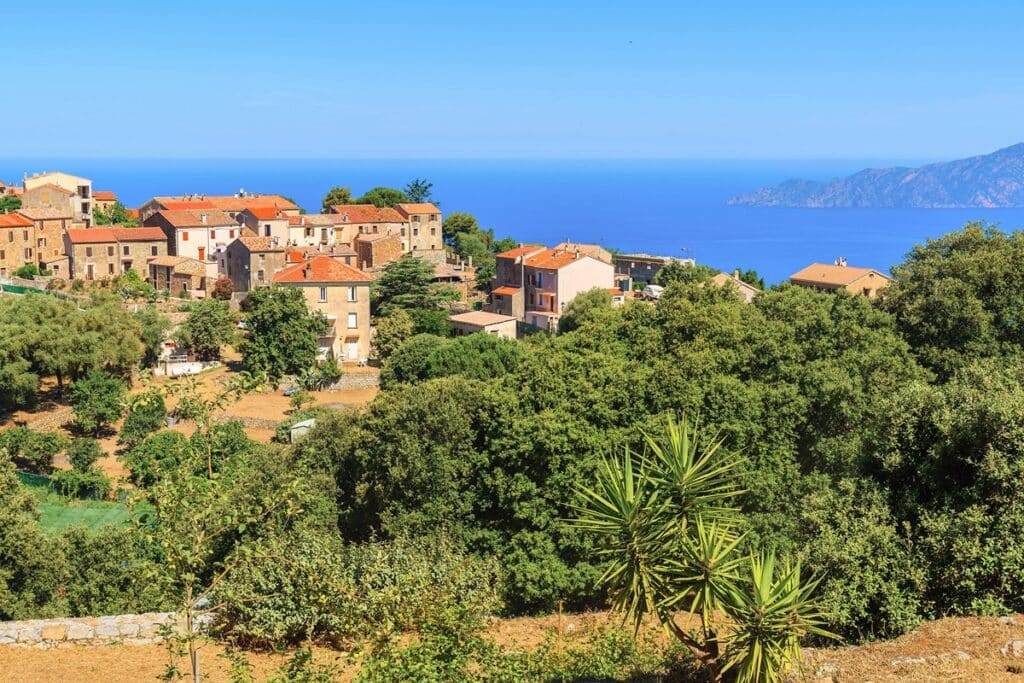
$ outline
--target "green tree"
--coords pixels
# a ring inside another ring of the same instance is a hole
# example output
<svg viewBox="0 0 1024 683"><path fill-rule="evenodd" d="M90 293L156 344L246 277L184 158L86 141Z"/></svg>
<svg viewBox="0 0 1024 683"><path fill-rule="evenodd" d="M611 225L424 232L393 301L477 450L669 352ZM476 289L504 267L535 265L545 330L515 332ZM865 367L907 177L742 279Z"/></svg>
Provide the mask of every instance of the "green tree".
<svg viewBox="0 0 1024 683"><path fill-rule="evenodd" d="M98 435L109 425L117 420L123 413L127 389L123 381L100 371L91 371L74 383L69 394L69 399L75 413L76 423L82 431Z"/></svg>
<svg viewBox="0 0 1024 683"><path fill-rule="evenodd" d="M379 208L392 207L400 203L410 202L410 198L402 190L385 187L375 187L364 194L353 202L359 204L372 204Z"/></svg>
<svg viewBox="0 0 1024 683"><path fill-rule="evenodd" d="M825 616L812 598L818 580L802 581L799 563L781 562L770 552L755 552L745 556L738 549L744 539L743 520L735 501L741 492L736 475L740 460L723 452L719 441L709 440L688 425L670 420L661 439L648 437L644 456L627 449L622 457L605 460L599 469L596 486L577 489L580 497L578 525L600 540L600 553L610 559L602 581L611 591L613 607L639 628L646 615L654 615L678 641L698 652L716 680L731 670L738 681L782 681L790 667L800 660L799 638L806 636L832 637L823 627ZM701 628L693 633L677 624L676 613L684 609L700 617ZM735 623L735 634L723 641L725 627Z"/></svg>
<svg viewBox="0 0 1024 683"><path fill-rule="evenodd" d="M1024 322L1020 314L1020 293L1024 284L1024 232L1016 231L1008 233L983 223L969 223L962 229L913 247L904 262L891 270L896 281L883 292L882 305L894 315L901 331L922 363L946 377L975 357L1019 353L1024 346Z"/></svg>
<svg viewBox="0 0 1024 683"><path fill-rule="evenodd" d="M700 264L693 265L676 261L671 261L663 266L655 275L654 283L661 286L667 286L672 283L695 284L708 280L719 272L713 268Z"/></svg>
<svg viewBox="0 0 1024 683"><path fill-rule="evenodd" d="M37 276L45 274L45 273L41 271L39 267L34 264L26 264L12 271L12 276L25 279L33 279Z"/></svg>
<svg viewBox="0 0 1024 683"><path fill-rule="evenodd" d="M126 227L137 227L141 224L138 219L131 216L125 206L119 201L115 201L109 208L105 209L97 205L93 211L93 220L95 225L118 225Z"/></svg>
<svg viewBox="0 0 1024 683"><path fill-rule="evenodd" d="M190 349L202 360L219 359L222 345L229 343L234 337L234 322L229 307L224 302L214 298L204 298L188 305L188 316L178 329L175 336L176 341L179 346Z"/></svg>
<svg viewBox="0 0 1024 683"><path fill-rule="evenodd" d="M461 234L474 234L480 232L480 228L477 219L471 214L463 212L454 212L445 216L442 225L442 233L446 244L453 247L455 246L457 236Z"/></svg>
<svg viewBox="0 0 1024 683"><path fill-rule="evenodd" d="M309 311L301 289L293 287L256 288L250 295L248 312L246 318L248 337L242 346L243 366L247 371L264 373L274 381L288 374L298 374L316 364L318 352L318 338L328 330L327 321L321 314Z"/></svg>
<svg viewBox="0 0 1024 683"><path fill-rule="evenodd" d="M13 195L8 195L4 194L0 196L0 213L8 213L16 211L22 207L22 201L20 197Z"/></svg>
<svg viewBox="0 0 1024 683"><path fill-rule="evenodd" d="M96 461L104 455L97 440L92 438L77 438L72 440L67 449L67 457L73 468L76 470L84 472L91 468Z"/></svg>
<svg viewBox="0 0 1024 683"><path fill-rule="evenodd" d="M412 203L420 203L430 201L432 194L432 183L424 179L416 178L411 181L407 184L404 193Z"/></svg>
<svg viewBox="0 0 1024 683"><path fill-rule="evenodd" d="M386 265L372 288L372 299L376 312L386 315L396 307L410 311L417 309L439 310L446 302L454 300L457 296L453 289L447 286L433 283L434 269L432 264L410 254L404 254L401 258L394 260Z"/></svg>
<svg viewBox="0 0 1024 683"><path fill-rule="evenodd" d="M166 426L167 414L166 406L163 396L153 388L133 396L129 399L127 412L118 437L118 443L128 449L132 449L144 440L148 435L161 429Z"/></svg>
<svg viewBox="0 0 1024 683"><path fill-rule="evenodd" d="M40 474L49 474L53 469L52 465L55 455L66 447L66 440L57 432L46 432L36 431L26 426L16 425L0 432L0 456L8 458L17 466L23 469Z"/></svg>
<svg viewBox="0 0 1024 683"><path fill-rule="evenodd" d="M389 314L380 316L376 319L375 332L373 339L373 346L376 357L381 361L385 361L413 335L414 322L405 309L395 308Z"/></svg>
<svg viewBox="0 0 1024 683"><path fill-rule="evenodd" d="M352 203L351 190L347 187L335 186L329 190L322 200L322 213L329 213L333 206L349 204Z"/></svg>
<svg viewBox="0 0 1024 683"><path fill-rule="evenodd" d="M133 316L141 328L141 338L144 348L143 365L148 366L154 365L159 357L167 332L171 327L171 320L163 314L154 306L146 306L139 309Z"/></svg>
<svg viewBox="0 0 1024 683"><path fill-rule="evenodd" d="M767 287L764 280L755 269L736 269L738 277L741 281L758 289L763 290Z"/></svg>
<svg viewBox="0 0 1024 683"><path fill-rule="evenodd" d="M563 333L568 332L579 327L581 320L601 310L610 310L612 302L611 294L606 288L595 288L579 294L568 304L559 320L559 332Z"/></svg>

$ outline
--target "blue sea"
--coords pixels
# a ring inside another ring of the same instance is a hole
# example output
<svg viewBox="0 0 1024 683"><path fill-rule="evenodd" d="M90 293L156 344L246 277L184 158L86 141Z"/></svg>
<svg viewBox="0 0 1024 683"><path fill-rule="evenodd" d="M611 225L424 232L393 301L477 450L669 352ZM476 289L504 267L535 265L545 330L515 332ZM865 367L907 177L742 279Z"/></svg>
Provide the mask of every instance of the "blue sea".
<svg viewBox="0 0 1024 683"><path fill-rule="evenodd" d="M444 212L467 211L477 216L482 226L524 242L554 243L566 240L600 243L620 250L693 257L718 269L754 268L773 284L809 263L845 256L850 264L887 270L900 261L913 245L981 218L1007 229L1024 228L1024 209L883 209L801 209L734 207L725 205L729 197L793 177L828 180L872 165L891 165L897 161L486 161L166 160L0 159L0 180L19 181L23 173L62 170L92 178L96 189L115 191L126 205L134 208L153 196L189 193L230 194L240 190L288 195L311 212L318 211L323 194L334 185L350 186L355 196L376 185L402 187L414 177L432 181L434 197Z"/></svg>

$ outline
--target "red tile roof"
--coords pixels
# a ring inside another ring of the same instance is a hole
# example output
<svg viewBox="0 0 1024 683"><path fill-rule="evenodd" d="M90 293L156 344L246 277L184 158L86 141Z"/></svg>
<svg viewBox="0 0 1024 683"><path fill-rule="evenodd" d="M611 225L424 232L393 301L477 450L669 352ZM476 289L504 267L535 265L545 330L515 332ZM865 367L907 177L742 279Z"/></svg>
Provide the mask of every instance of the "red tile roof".
<svg viewBox="0 0 1024 683"><path fill-rule="evenodd" d="M93 190L93 195L94 199L102 201L117 201L117 195L112 191Z"/></svg>
<svg viewBox="0 0 1024 683"><path fill-rule="evenodd" d="M182 211L194 209L216 209L213 203L202 200L182 200L180 201L164 201L160 203L166 210L177 211Z"/></svg>
<svg viewBox="0 0 1024 683"><path fill-rule="evenodd" d="M344 264L337 260L328 256L316 256L310 260L287 267L277 272L272 279L276 283L301 283L305 282L320 283L370 282L372 278L362 272ZM307 278L307 268L309 273Z"/></svg>
<svg viewBox="0 0 1024 683"><path fill-rule="evenodd" d="M285 219L287 217L281 214L280 210L274 206L252 206L245 209L245 213L246 211L258 219L263 220Z"/></svg>
<svg viewBox="0 0 1024 683"><path fill-rule="evenodd" d="M493 292L494 294L510 296L514 295L521 291L520 288L508 286L502 286L494 289Z"/></svg>
<svg viewBox="0 0 1024 683"><path fill-rule="evenodd" d="M401 213L405 215L418 214L439 214L440 212L439 208L432 203L427 202L425 203L398 203L395 208Z"/></svg>
<svg viewBox="0 0 1024 683"><path fill-rule="evenodd" d="M341 222L341 217L336 214L302 214L300 215L287 217L290 225L303 226L301 225L320 226L333 226Z"/></svg>
<svg viewBox="0 0 1024 683"><path fill-rule="evenodd" d="M231 227L237 227L237 222L226 213L218 210L163 210L158 212L169 224L176 228ZM205 224L202 218L203 214L206 218Z"/></svg>
<svg viewBox="0 0 1024 683"><path fill-rule="evenodd" d="M0 215L0 227L32 227L35 223L28 218L18 213L5 213Z"/></svg>
<svg viewBox="0 0 1024 683"><path fill-rule="evenodd" d="M544 250L544 247L539 245L525 245L518 247L495 255L499 258L516 258L521 256L538 252Z"/></svg>
<svg viewBox="0 0 1024 683"><path fill-rule="evenodd" d="M356 224L391 222L405 222L404 218L397 210L387 207L379 208L371 204L353 204L351 205L339 205L332 207L333 211L341 216L341 220L338 222Z"/></svg>
<svg viewBox="0 0 1024 683"><path fill-rule="evenodd" d="M237 213L251 207L275 207L281 210L297 210L299 207L289 200L279 195L259 195L253 194L242 197L234 196L216 196L196 195L155 197L154 200L160 205L168 209L211 208ZM169 204L180 203L187 204L187 206L174 207ZM195 203L202 203L201 207Z"/></svg>
<svg viewBox="0 0 1024 683"><path fill-rule="evenodd" d="M66 234L69 240L73 244L100 243L113 243L117 241L112 228L90 228L86 229L71 229L67 230Z"/></svg>
<svg viewBox="0 0 1024 683"><path fill-rule="evenodd" d="M33 188L29 191L44 189L52 190L70 196L77 194L74 191L67 189L52 183L44 183Z"/></svg>
<svg viewBox="0 0 1024 683"><path fill-rule="evenodd" d="M265 237L249 235L243 235L238 238L238 241L247 247L251 251L257 252L260 251L283 251L283 247L275 244L272 237Z"/></svg>
<svg viewBox="0 0 1024 683"><path fill-rule="evenodd" d="M571 264L582 258L588 258L582 254L578 254L574 251L568 251L553 249L548 249L538 253L534 254L526 258L525 264L531 267L545 269L558 269Z"/></svg>

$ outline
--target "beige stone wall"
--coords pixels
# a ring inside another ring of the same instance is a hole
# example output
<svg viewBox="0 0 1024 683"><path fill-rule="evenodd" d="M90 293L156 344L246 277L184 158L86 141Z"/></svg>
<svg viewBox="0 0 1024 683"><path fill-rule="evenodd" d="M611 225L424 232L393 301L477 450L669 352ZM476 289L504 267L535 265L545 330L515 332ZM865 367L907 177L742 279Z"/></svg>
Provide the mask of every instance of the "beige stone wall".
<svg viewBox="0 0 1024 683"><path fill-rule="evenodd" d="M409 231L406 250L419 256L419 252L443 249L442 223L440 214L409 214L408 231Z"/></svg>
<svg viewBox="0 0 1024 683"><path fill-rule="evenodd" d="M120 242L117 248L119 259L120 271L122 272L130 265L144 280L148 275L148 260L155 257L167 255L168 247L167 242L153 241Z"/></svg>
<svg viewBox="0 0 1024 683"><path fill-rule="evenodd" d="M175 613L145 613L147 614L58 619L0 622L0 645L46 648L70 645L94 645L114 643L139 644L149 644L163 640L161 633L162 627L167 624L180 629Z"/></svg>
<svg viewBox="0 0 1024 683"><path fill-rule="evenodd" d="M302 289L310 310L317 311L334 318L332 351L339 362L369 358L370 344L370 308L369 283L365 282L348 284L306 282L302 283L285 283L289 286L296 286ZM348 313L356 313L356 329L348 328ZM356 301L349 301L349 287L355 287ZM320 287L326 288L327 301L320 301ZM355 345L355 353L350 353L348 337L356 337L352 341Z"/></svg>
<svg viewBox="0 0 1024 683"><path fill-rule="evenodd" d="M33 221L36 225L37 260L47 261L65 254L63 236L69 226L67 219L41 219Z"/></svg>
<svg viewBox="0 0 1024 683"><path fill-rule="evenodd" d="M37 262L37 256L35 244L35 237L36 231L34 227L1 227L0 232L0 275L10 276L15 270L26 264Z"/></svg>
<svg viewBox="0 0 1024 683"><path fill-rule="evenodd" d="M116 243L71 244L66 241L69 259L69 267L72 278L87 280L97 280L114 277L120 273L120 264ZM92 268L92 274L90 278L89 269L90 264Z"/></svg>

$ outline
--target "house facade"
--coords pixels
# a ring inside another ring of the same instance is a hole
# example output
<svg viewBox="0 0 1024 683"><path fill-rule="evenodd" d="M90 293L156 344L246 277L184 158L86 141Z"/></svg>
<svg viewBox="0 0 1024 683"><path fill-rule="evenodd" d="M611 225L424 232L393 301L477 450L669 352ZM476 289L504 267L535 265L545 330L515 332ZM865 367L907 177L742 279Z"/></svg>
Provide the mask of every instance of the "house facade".
<svg viewBox="0 0 1024 683"><path fill-rule="evenodd" d="M206 265L199 261L186 257L165 255L152 258L148 263L149 270L148 277L151 284L158 290L165 290L175 294L182 291L187 291L192 295L200 298L206 295L207 287Z"/></svg>
<svg viewBox="0 0 1024 683"><path fill-rule="evenodd" d="M847 266L845 259L838 259L836 264L828 264L814 263L790 276L790 281L795 285L814 289L818 291L829 292L843 290L870 298L876 298L880 291L890 285L893 279L876 269Z"/></svg>
<svg viewBox="0 0 1024 683"><path fill-rule="evenodd" d="M710 279L710 281L720 287L730 288L735 290L740 298L746 303L750 303L753 299L761 290L739 279L736 274L719 273Z"/></svg>
<svg viewBox="0 0 1024 683"><path fill-rule="evenodd" d="M462 314L451 315L448 319L453 335L458 336L475 333L483 333L502 338L515 339L517 331L517 319L512 316L483 311L470 311Z"/></svg>
<svg viewBox="0 0 1024 683"><path fill-rule="evenodd" d="M397 234L364 234L358 235L352 244L359 268L363 270L378 270L388 263L401 257L403 253L402 242Z"/></svg>
<svg viewBox="0 0 1024 683"><path fill-rule="evenodd" d="M37 263L37 259L35 243L35 226L34 222L18 212L0 214L0 276L11 276L15 270L23 266Z"/></svg>
<svg viewBox="0 0 1024 683"><path fill-rule="evenodd" d="M168 242L168 254L176 256L182 256L197 260L206 264L208 277L212 280L216 279L218 272L218 253L223 252L229 244L237 238L243 229L236 221L225 212L217 210L160 210L144 220L144 226L160 228L164 233Z"/></svg>
<svg viewBox="0 0 1024 683"><path fill-rule="evenodd" d="M653 282L656 275L665 265L675 262L684 265L695 266L695 260L691 258L681 258L666 256L659 256L643 253L635 253L631 254L616 254L611 257L617 273L627 274L634 282L649 284Z"/></svg>
<svg viewBox="0 0 1024 683"><path fill-rule="evenodd" d="M35 237L38 261L44 263L57 261L65 255L64 246L64 233L73 226L73 216L69 207L60 208L52 207L23 207L17 212L34 222L35 228Z"/></svg>
<svg viewBox="0 0 1024 683"><path fill-rule="evenodd" d="M234 292L246 292L260 286L269 286L275 273L287 266L285 248L274 242L273 238L244 235L229 244L225 251L224 274L232 280Z"/></svg>
<svg viewBox="0 0 1024 683"><path fill-rule="evenodd" d="M278 286L297 287L302 290L310 310L322 312L328 320L329 328L326 334L318 340L321 359L327 358L331 354L339 361L361 361L369 357L370 347L370 276L346 265L329 256L320 255L303 262L286 267L273 275L273 283Z"/></svg>
<svg viewBox="0 0 1024 683"><path fill-rule="evenodd" d="M403 247L406 252L431 260L430 255L439 251L443 252L442 214L436 205L429 203L401 203L396 205L395 209L402 217L406 225L407 235L403 235Z"/></svg>
<svg viewBox="0 0 1024 683"><path fill-rule="evenodd" d="M395 209L387 207L379 208L371 204L350 204L331 206L330 213L337 216L338 220L335 226L335 242L354 244L355 239L360 235L394 235L401 236L406 226L404 219Z"/></svg>
<svg viewBox="0 0 1024 683"><path fill-rule="evenodd" d="M68 259L69 277L89 281L115 277L133 268L145 279L149 276L148 264L151 259L167 255L168 245L165 235L161 230L150 227L135 228L102 227L89 229L70 229L64 235L65 249Z"/></svg>
<svg viewBox="0 0 1024 683"><path fill-rule="evenodd" d="M551 249L541 246L525 246L496 255L496 275L490 301L485 309L491 312L512 316L538 328L550 330L556 329L559 318L567 305L579 294L594 288L611 289L614 284L614 269L612 265L576 250Z"/></svg>
<svg viewBox="0 0 1024 683"><path fill-rule="evenodd" d="M72 214L73 222L81 226L89 227L93 225L92 211L94 206L92 180L60 172L27 175L23 180L24 191L22 196L23 206L32 207L52 206L63 210L65 202Z"/></svg>
<svg viewBox="0 0 1024 683"><path fill-rule="evenodd" d="M279 195L266 195L241 191L235 195L225 196L192 194L188 195L155 197L142 205L139 209L141 220L145 220L159 211L168 210L199 211L221 211L229 215L234 221L247 208L269 208L277 210L286 215L299 215L301 209L290 200Z"/></svg>

